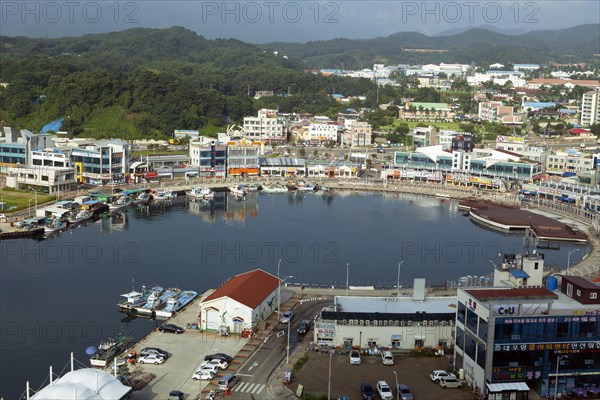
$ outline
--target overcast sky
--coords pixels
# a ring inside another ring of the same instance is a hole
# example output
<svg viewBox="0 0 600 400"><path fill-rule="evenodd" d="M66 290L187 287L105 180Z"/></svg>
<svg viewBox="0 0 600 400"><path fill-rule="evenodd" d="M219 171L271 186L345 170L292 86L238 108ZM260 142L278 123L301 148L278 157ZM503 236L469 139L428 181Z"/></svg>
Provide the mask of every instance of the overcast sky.
<svg viewBox="0 0 600 400"><path fill-rule="evenodd" d="M370 38L405 31L415 31L430 35L471 27L486 27L510 33L523 33L534 30L555 29L600 22L600 0L531 1L378 1L319 1L307 0L285 1L169 1L155 0L133 1L29 1L25 2L0 0L0 34L13 36L20 35L35 37L55 37L114 31L136 27L151 27L162 28L178 25L191 29L208 38L233 38L255 43L278 41L296 41L301 42L342 37L351 38Z"/></svg>

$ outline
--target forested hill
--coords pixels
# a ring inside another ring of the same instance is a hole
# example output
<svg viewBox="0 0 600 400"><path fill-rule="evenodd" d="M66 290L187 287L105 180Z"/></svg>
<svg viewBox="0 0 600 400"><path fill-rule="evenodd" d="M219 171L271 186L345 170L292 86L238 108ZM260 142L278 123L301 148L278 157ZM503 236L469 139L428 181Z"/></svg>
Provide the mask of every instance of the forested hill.
<svg viewBox="0 0 600 400"><path fill-rule="evenodd" d="M253 45L234 40L208 40L187 29L175 27L167 29L134 29L112 33L53 39L34 39L22 37L0 37L0 82L8 83L8 87L0 92L0 120L19 128L27 128L37 132L44 123L65 116L66 129L76 133L102 137L117 135L121 137L164 136L176 129L216 129L229 123L240 122L243 116L254 114L259 106L275 106L292 111L305 102L321 102L334 88L348 94L363 94L374 86L368 81L319 77L304 72L300 64ZM257 90L273 90L276 94L293 93L293 98L280 97L268 103L252 101L251 95Z"/></svg>
<svg viewBox="0 0 600 400"><path fill-rule="evenodd" d="M464 63L489 64L498 62L503 64L590 61L598 62L600 50L600 24L589 24L558 30L534 31L519 35L507 35L484 29L472 29L458 34L446 36L428 36L414 32L402 32L385 37L381 37L365 40L337 39L304 43L291 43L277 42L264 45L265 49L281 51L303 61L305 65L314 68L324 67L349 68L359 68L370 67L375 63L382 63L390 65L401 63Z"/></svg>

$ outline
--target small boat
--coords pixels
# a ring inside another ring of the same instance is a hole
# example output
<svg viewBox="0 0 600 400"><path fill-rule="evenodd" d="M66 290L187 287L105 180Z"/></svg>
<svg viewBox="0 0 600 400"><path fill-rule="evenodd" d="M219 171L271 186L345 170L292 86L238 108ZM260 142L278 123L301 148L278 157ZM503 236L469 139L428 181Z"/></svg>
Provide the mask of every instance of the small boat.
<svg viewBox="0 0 600 400"><path fill-rule="evenodd" d="M70 225L75 225L80 223L89 219L93 216L93 211L88 209L85 209L78 212L73 216L68 218L67 220Z"/></svg>
<svg viewBox="0 0 600 400"><path fill-rule="evenodd" d="M67 228L67 222L61 219L57 218L52 218L48 220L47 220L45 224L44 225L44 230L45 234L51 234Z"/></svg>
<svg viewBox="0 0 600 400"><path fill-rule="evenodd" d="M162 190L155 191L152 196L155 201L170 200L171 200L177 197L176 193L175 193L170 190L166 190L162 189Z"/></svg>
<svg viewBox="0 0 600 400"><path fill-rule="evenodd" d="M188 290L186 291L182 291L178 296L174 296L170 298L167 302L166 306L162 309L156 311L156 318L168 318L172 317L175 313L190 303L193 299L197 297L197 292Z"/></svg>
<svg viewBox="0 0 600 400"><path fill-rule="evenodd" d="M435 197L446 199L450 198L450 195L441 193L435 193Z"/></svg>
<svg viewBox="0 0 600 400"><path fill-rule="evenodd" d="M237 186L231 186L233 187L229 187L229 191L233 194L237 196L244 196L248 193L241 187Z"/></svg>
<svg viewBox="0 0 600 400"><path fill-rule="evenodd" d="M119 335L118 337L109 339L106 341L101 343L97 348L93 346L88 347L86 352L90 357L90 363L92 367L107 367L115 357L126 349L131 339L123 335Z"/></svg>
<svg viewBox="0 0 600 400"><path fill-rule="evenodd" d="M305 183L301 183L297 185L296 188L299 191L308 191L308 192L317 190L316 189L316 186L312 185L309 185Z"/></svg>
<svg viewBox="0 0 600 400"><path fill-rule="evenodd" d="M264 193L271 194L282 193L286 193L289 191L287 187L279 186L263 186L262 192Z"/></svg>
<svg viewBox="0 0 600 400"><path fill-rule="evenodd" d="M141 192L136 198L132 199L132 204L135 205L145 204L149 202L151 199L151 198L150 194L146 192Z"/></svg>
<svg viewBox="0 0 600 400"><path fill-rule="evenodd" d="M253 183L255 184L241 184L237 186L239 187L248 193L250 192L254 192L258 191L263 187L259 184Z"/></svg>
<svg viewBox="0 0 600 400"><path fill-rule="evenodd" d="M146 286L142 286L142 290L140 293L133 288L131 292L120 295L125 298L125 299L118 303L119 308L124 311L133 310L137 307L143 306L146 302L151 293L156 293L161 294L164 289L159 286L153 286L150 290L146 290Z"/></svg>
<svg viewBox="0 0 600 400"><path fill-rule="evenodd" d="M214 193L210 188L206 187L194 187L185 193L187 194L187 195L195 198L206 199L210 199L214 198Z"/></svg>
<svg viewBox="0 0 600 400"><path fill-rule="evenodd" d="M109 204L109 211L115 211L120 210L131 205L131 199L127 196L120 196L113 202Z"/></svg>

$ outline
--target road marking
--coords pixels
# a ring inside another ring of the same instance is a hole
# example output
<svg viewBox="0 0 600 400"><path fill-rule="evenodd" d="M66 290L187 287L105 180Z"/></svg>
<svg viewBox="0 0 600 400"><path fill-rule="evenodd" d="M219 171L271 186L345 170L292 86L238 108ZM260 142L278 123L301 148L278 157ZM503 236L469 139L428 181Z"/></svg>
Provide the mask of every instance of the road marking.
<svg viewBox="0 0 600 400"><path fill-rule="evenodd" d="M255 375L248 374L236 373L236 375L241 376L249 377L253 377Z"/></svg>
<svg viewBox="0 0 600 400"><path fill-rule="evenodd" d="M243 392L248 393L253 389L256 384L254 383L250 383L249 386L246 387Z"/></svg>
<svg viewBox="0 0 600 400"><path fill-rule="evenodd" d="M256 388L251 392L254 394L258 394L264 389L265 385L260 385L260 384L256 386Z"/></svg>
<svg viewBox="0 0 600 400"><path fill-rule="evenodd" d="M248 371L251 371L253 368L258 366L259 364L256 360L248 369Z"/></svg>
<svg viewBox="0 0 600 400"><path fill-rule="evenodd" d="M243 382L235 388L234 391L243 392L243 390L246 386L247 385L249 384L245 382Z"/></svg>

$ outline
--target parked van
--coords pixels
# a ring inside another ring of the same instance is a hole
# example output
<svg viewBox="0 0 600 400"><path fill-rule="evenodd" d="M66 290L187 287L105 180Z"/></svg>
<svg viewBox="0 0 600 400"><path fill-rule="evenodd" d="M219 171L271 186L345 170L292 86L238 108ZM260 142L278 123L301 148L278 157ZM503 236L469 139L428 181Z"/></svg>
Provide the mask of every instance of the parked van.
<svg viewBox="0 0 600 400"><path fill-rule="evenodd" d="M393 355L391 351L383 351L381 354L382 363L385 365L393 365L394 363L394 359Z"/></svg>
<svg viewBox="0 0 600 400"><path fill-rule="evenodd" d="M219 390L223 390L224 391L228 389L230 390L239 382L239 378L234 374L227 374L222 377L218 382L217 386Z"/></svg>

